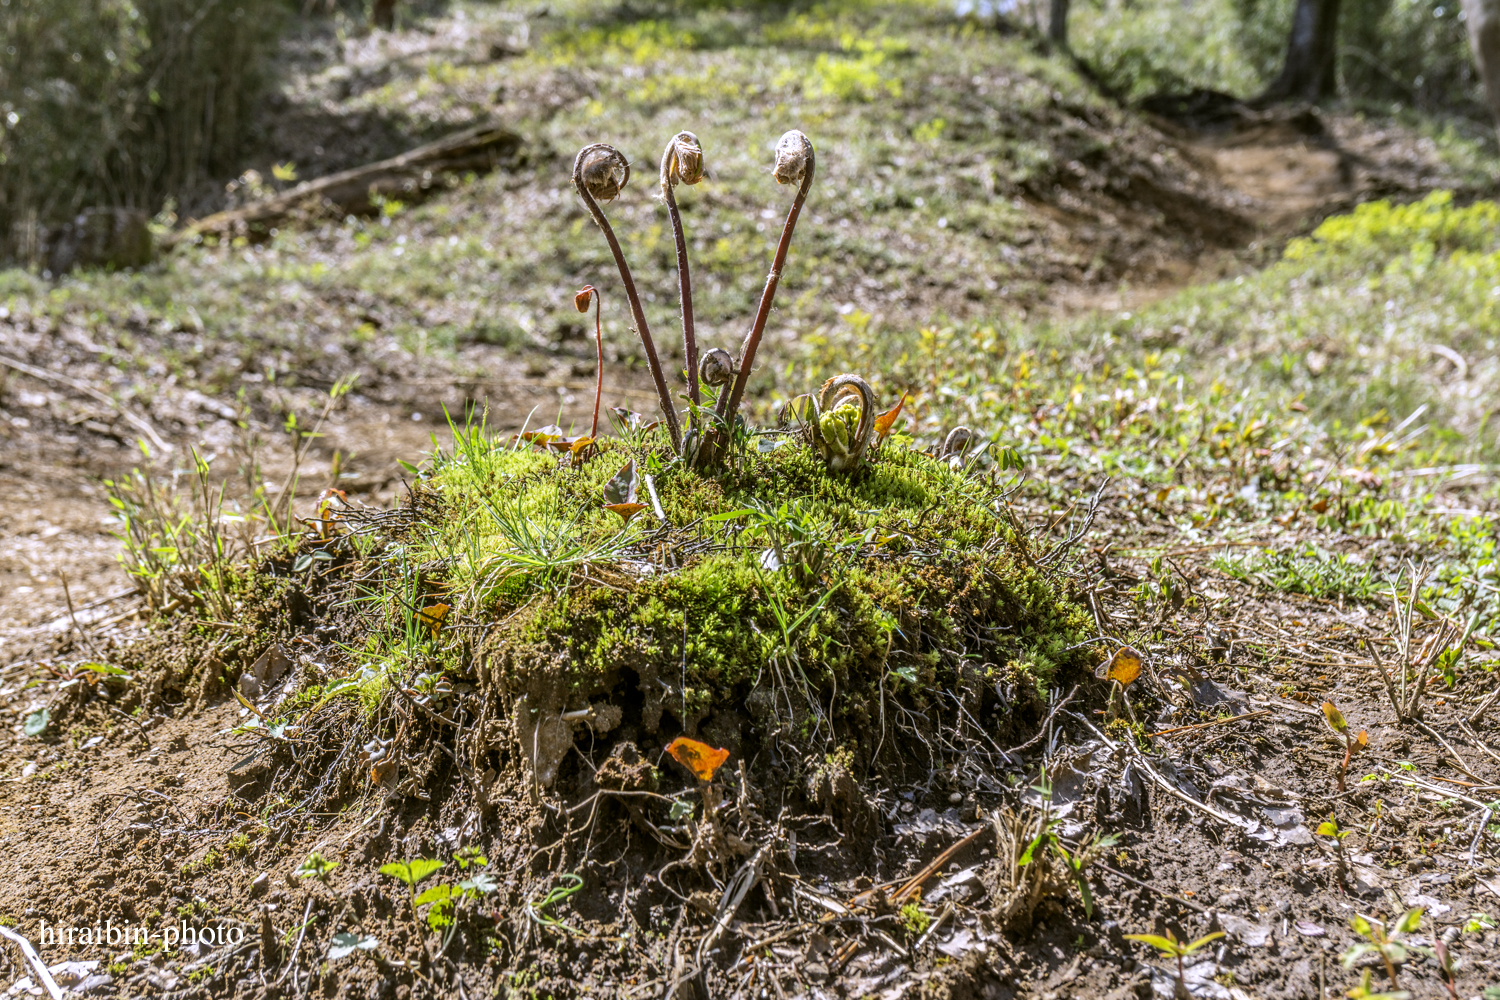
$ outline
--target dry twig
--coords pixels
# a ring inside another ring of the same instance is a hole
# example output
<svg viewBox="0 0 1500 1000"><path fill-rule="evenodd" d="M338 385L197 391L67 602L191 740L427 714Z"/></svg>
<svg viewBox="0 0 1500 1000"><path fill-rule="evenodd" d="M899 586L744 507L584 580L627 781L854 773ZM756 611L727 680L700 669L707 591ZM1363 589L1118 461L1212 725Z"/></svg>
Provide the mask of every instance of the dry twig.
<svg viewBox="0 0 1500 1000"><path fill-rule="evenodd" d="M52 1000L63 1000L63 993L34 948L26 938L8 928L0 926L0 935L16 944L41 985L45 988Z"/></svg>

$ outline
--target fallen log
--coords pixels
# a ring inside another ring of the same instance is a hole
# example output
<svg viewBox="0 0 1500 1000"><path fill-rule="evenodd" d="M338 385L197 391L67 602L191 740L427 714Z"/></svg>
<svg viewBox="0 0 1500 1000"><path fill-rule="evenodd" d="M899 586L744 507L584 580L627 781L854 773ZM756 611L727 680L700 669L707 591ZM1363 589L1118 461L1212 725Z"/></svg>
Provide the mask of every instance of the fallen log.
<svg viewBox="0 0 1500 1000"><path fill-rule="evenodd" d="M276 196L196 220L163 238L160 245L166 248L210 234L265 235L273 225L297 213L322 208L341 214L365 214L373 211L385 199L414 200L441 183L441 176L467 172L483 173L515 161L522 145L521 135L502 127L483 124L416 148L395 157L310 180Z"/></svg>

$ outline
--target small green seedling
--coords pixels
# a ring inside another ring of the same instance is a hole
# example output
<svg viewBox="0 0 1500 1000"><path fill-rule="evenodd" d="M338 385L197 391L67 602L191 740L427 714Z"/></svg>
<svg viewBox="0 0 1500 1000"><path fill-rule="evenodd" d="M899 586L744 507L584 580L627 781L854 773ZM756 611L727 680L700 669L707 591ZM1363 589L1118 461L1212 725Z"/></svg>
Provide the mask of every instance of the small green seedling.
<svg viewBox="0 0 1500 1000"><path fill-rule="evenodd" d="M1486 930L1495 929L1496 925L1492 918L1487 914L1482 912L1474 912L1469 915L1463 926L1463 932L1467 934L1476 933L1482 933Z"/></svg>
<svg viewBox="0 0 1500 1000"><path fill-rule="evenodd" d="M1057 855L1063 862L1066 870L1078 887L1087 918L1092 920L1094 903L1085 870L1119 841L1119 834L1100 835L1095 833L1093 837L1070 852L1056 831L1062 819L1051 815L1052 786L1044 775L1030 788L1045 800L1044 814L1039 830L1018 859L1017 868L1022 867L1038 860L1041 855L1049 851Z"/></svg>
<svg viewBox="0 0 1500 1000"><path fill-rule="evenodd" d="M430 905L426 919L429 927L434 930L453 926L456 907L463 902L495 891L499 885L491 874L476 870L470 876L454 884L442 883L432 886L416 897L415 902L417 906ZM475 847L466 847L455 853L454 858L460 869L466 871L472 866L477 869L488 865L488 859Z"/></svg>
<svg viewBox="0 0 1500 1000"><path fill-rule="evenodd" d="M1348 990L1344 995L1351 1000L1410 1000L1410 993L1404 990L1392 991L1376 991L1371 984L1372 976L1370 969L1364 969L1360 984Z"/></svg>
<svg viewBox="0 0 1500 1000"><path fill-rule="evenodd" d="M1408 950L1425 951L1408 944L1404 939L1419 927L1424 911L1422 907L1410 909L1398 919L1390 929L1381 921L1368 919L1361 915L1355 915L1351 921L1352 930L1368 940L1352 945L1343 955L1341 960L1346 968L1351 968L1355 962L1367 954L1376 953L1384 964L1393 990L1400 990L1396 967L1406 961Z"/></svg>
<svg viewBox="0 0 1500 1000"><path fill-rule="evenodd" d="M1336 850L1341 880L1347 878L1349 866L1342 841L1354 831L1340 827L1332 812L1328 818L1319 825L1316 831L1318 836L1332 838Z"/></svg>
<svg viewBox="0 0 1500 1000"><path fill-rule="evenodd" d="M1213 932L1189 943L1178 941L1172 931L1168 929L1165 937L1152 934L1123 935L1128 940L1136 940L1156 948L1164 958L1176 959L1179 992L1180 996L1190 996L1185 980L1184 965L1184 958L1194 953L1212 941L1225 936L1223 931Z"/></svg>
<svg viewBox="0 0 1500 1000"><path fill-rule="evenodd" d="M416 912L418 903L415 888L417 884L443 867L443 862L437 859L417 858L404 862L390 862L380 866L379 873L398 880L407 887L410 912L418 937L426 952L426 944Z"/></svg>
<svg viewBox="0 0 1500 1000"><path fill-rule="evenodd" d="M1435 937L1433 944L1433 954L1443 978L1444 985L1447 990L1451 1000L1460 1000L1456 988L1456 960L1446 944L1439 938Z"/></svg>
<svg viewBox="0 0 1500 1000"><path fill-rule="evenodd" d="M325 884L331 873L340 864L326 858L318 852L314 851L309 853L306 859L293 873L295 877L303 879L312 878Z"/></svg>
<svg viewBox="0 0 1500 1000"><path fill-rule="evenodd" d="M492 874L480 870L489 864L488 859L478 848L466 847L454 853L453 859L460 870L468 873L468 877L456 882L438 882L417 895L415 886L445 866L441 860L420 858L403 863L388 863L380 868L381 873L397 879L407 886L412 918L421 938L422 933L418 907L427 907L425 922L430 931L446 930L438 955L445 951L457 930L457 910L467 902L496 891L500 885Z"/></svg>
<svg viewBox="0 0 1500 1000"><path fill-rule="evenodd" d="M1350 732L1347 722L1340 711L1332 701L1325 701L1322 705L1322 711L1326 721L1336 734L1345 742L1345 754L1340 766L1338 776L1338 792L1344 793L1347 768L1352 756L1368 745L1368 733L1362 729L1356 735Z"/></svg>

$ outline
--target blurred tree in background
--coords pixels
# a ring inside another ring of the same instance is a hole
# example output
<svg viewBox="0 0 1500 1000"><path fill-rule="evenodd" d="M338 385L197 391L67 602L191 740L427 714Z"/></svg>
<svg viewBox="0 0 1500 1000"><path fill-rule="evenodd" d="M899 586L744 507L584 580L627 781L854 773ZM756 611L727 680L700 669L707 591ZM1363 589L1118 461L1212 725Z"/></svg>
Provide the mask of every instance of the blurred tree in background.
<svg viewBox="0 0 1500 1000"><path fill-rule="evenodd" d="M1155 93L1207 88L1247 98L1265 91L1284 68L1296 0L1074 0L1071 40L1075 49L1112 87L1135 101ZM1342 0L1339 9L1333 71L1334 95L1357 108L1384 113L1406 109L1430 115L1489 120L1483 92L1470 50L1458 0Z"/></svg>
<svg viewBox="0 0 1500 1000"><path fill-rule="evenodd" d="M275 41L285 8L279 0L0 0L0 260L35 260L40 228L63 221L89 206L120 206L156 213L166 199L236 172L248 136L250 115L261 85L266 53Z"/></svg>

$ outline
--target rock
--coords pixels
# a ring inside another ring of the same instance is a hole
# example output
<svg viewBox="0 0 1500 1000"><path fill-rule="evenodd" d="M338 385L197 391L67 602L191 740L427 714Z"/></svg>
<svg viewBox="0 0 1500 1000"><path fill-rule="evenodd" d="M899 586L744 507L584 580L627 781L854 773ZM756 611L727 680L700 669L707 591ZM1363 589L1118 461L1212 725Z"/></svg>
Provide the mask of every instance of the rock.
<svg viewBox="0 0 1500 1000"><path fill-rule="evenodd" d="M149 216L142 210L116 207L86 209L71 221L45 232L43 255L47 268L54 275L60 275L79 267L125 268L146 266L154 257L154 247L148 226Z"/></svg>
<svg viewBox="0 0 1500 1000"><path fill-rule="evenodd" d="M273 643L241 676L239 680L240 693L249 699L255 699L282 677L292 665L291 659L278 644Z"/></svg>
<svg viewBox="0 0 1500 1000"><path fill-rule="evenodd" d="M1221 926L1231 935L1247 947L1264 947L1270 940L1272 931L1269 926L1257 923L1236 915L1220 913L1219 918Z"/></svg>

